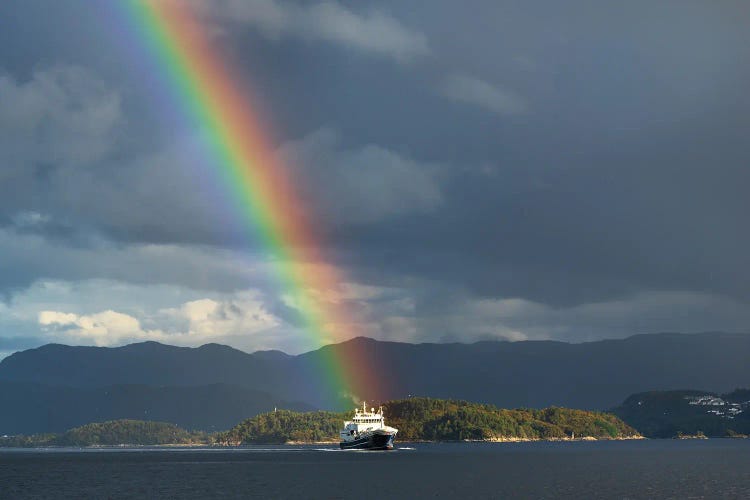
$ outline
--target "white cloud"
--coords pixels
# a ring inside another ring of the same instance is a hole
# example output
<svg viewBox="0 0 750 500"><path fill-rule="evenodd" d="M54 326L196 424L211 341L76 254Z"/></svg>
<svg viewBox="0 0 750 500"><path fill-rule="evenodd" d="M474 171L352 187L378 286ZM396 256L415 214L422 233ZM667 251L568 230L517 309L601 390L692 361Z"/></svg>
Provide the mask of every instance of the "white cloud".
<svg viewBox="0 0 750 500"><path fill-rule="evenodd" d="M349 282L334 290L309 290L311 299L336 305L351 314L349 318L323 317L334 331L400 342L471 342L479 340L530 340L553 339L578 342L664 331L696 332L703 331L742 331L750 321L750 314L745 305L721 296L690 292L668 291L643 293L610 301L560 308L522 299L456 297L452 300L433 305L424 295L427 283L413 284L414 288L385 287ZM13 337L0 336L0 350L10 351L51 342L73 344L120 345L136 341L153 340L174 345L196 346L209 342L227 344L249 352L261 349L279 349L293 354L313 349L332 339L323 339L291 321L292 314L277 305L284 300L266 291L248 289L225 293L196 290L170 285L137 285L114 281L93 280L81 282L44 281L14 295L11 301L0 304L0 332L12 332Z"/></svg>
<svg viewBox="0 0 750 500"><path fill-rule="evenodd" d="M185 324L185 335L194 339L209 339L242 334L253 334L279 326L282 321L267 310L259 293L255 291L244 291L222 301L206 298L196 300L184 303L179 308L165 309L158 313Z"/></svg>
<svg viewBox="0 0 750 500"><path fill-rule="evenodd" d="M11 300L0 303L0 350L22 349L52 342L72 344L119 345L137 341L152 340L175 345L196 346L211 342L227 344L250 352L260 349L278 348L294 353L319 347L319 342L275 312L279 303L272 292L250 289L227 292L193 289L172 285L135 284L118 281L96 279L81 281L38 281L28 288L14 294Z"/></svg>
<svg viewBox="0 0 750 500"><path fill-rule="evenodd" d="M472 76L461 74L453 74L445 78L439 86L438 90L444 96L450 99L475 105L499 114L518 114L525 113L529 107L523 98L511 91Z"/></svg>
<svg viewBox="0 0 750 500"><path fill-rule="evenodd" d="M443 201L438 178L439 168L435 165L421 163L379 146L371 145L349 150L341 149L337 133L332 130L323 128L299 140L285 143L277 153L285 164L306 176L306 182L298 183L307 196L312 198L312 206L320 207L322 220L333 220L344 223L367 223L406 213L423 213L432 211Z"/></svg>
<svg viewBox="0 0 750 500"><path fill-rule="evenodd" d="M266 310L257 292L247 291L222 301L206 298L183 303L179 307L160 310L143 316L142 320L131 315L109 309L92 314L79 314L49 310L39 311L38 322L43 330L59 341L91 342L99 346L119 345L126 342L150 340L182 345L195 345L239 335L250 336L279 326L280 320ZM160 326L157 328L143 328L142 321Z"/></svg>
<svg viewBox="0 0 750 500"><path fill-rule="evenodd" d="M373 53L391 57L403 63L430 53L425 35L410 31L393 18L383 13L373 10L363 13L356 13L335 1L325 1L300 4L279 0L228 0L218 1L195 0L194 4L203 15L224 22L240 23L252 26L260 31L266 38L277 39L285 37L294 37L311 40L322 40Z"/></svg>
<svg viewBox="0 0 750 500"><path fill-rule="evenodd" d="M412 319L398 320L392 317L400 314L413 315L413 306L404 301L401 289L371 286L347 281L334 290L307 290L310 299L326 308L332 305L348 313L343 315L325 314L320 318L331 331L344 332L341 338L320 339L320 333L298 325L296 314L287 308L294 308L294 304L281 305L283 298L277 296L274 290L247 289L230 292L215 292L172 285L134 284L118 281L96 279L83 281L40 281L25 290L17 292L9 302L0 302L0 332L11 332L13 337L6 337L0 333L0 349L25 348L52 342L58 343L111 346L146 340L152 340L174 345L196 346L211 342L227 344L249 352L262 349L280 349L293 354L317 348L323 343L338 341L360 334L383 339L410 338L412 331L396 331Z"/></svg>
<svg viewBox="0 0 750 500"><path fill-rule="evenodd" d="M20 82L7 75L0 75L0 171L0 179L11 176L40 164L51 165L58 167L87 165L100 159L111 150L115 139L115 131L122 119L119 95L90 72L80 67L63 65L35 71L29 81Z"/></svg>
<svg viewBox="0 0 750 500"><path fill-rule="evenodd" d="M41 311L38 316L39 324L46 326L55 324L64 325L75 325L79 319L78 315L70 313L64 313L53 311Z"/></svg>
<svg viewBox="0 0 750 500"><path fill-rule="evenodd" d="M90 341L99 346L106 346L118 344L125 340L163 340L165 336L162 331L154 330L147 331L142 329L139 320L132 316L111 310L107 310L91 315L78 315L71 313L44 310L40 312L38 319L40 325L48 330L61 331L63 338L74 339L78 341Z"/></svg>

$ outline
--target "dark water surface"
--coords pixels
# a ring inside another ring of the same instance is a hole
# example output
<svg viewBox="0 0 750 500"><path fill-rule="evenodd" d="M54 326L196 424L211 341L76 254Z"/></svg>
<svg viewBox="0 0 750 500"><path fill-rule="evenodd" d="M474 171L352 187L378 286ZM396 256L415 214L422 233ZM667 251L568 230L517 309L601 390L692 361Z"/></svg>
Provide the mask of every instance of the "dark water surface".
<svg viewBox="0 0 750 500"><path fill-rule="evenodd" d="M423 497L454 498L464 497L483 498L750 498L750 440L671 441L579 442L497 444L485 443L413 444L388 452L343 451L318 446L253 447L234 449L172 449L0 450L0 498L258 498L408 498Z"/></svg>

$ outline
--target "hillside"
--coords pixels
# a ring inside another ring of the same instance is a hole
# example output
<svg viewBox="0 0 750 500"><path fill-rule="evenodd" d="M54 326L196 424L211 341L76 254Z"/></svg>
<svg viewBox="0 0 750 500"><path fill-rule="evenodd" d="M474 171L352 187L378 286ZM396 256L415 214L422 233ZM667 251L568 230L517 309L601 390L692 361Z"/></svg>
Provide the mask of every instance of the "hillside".
<svg viewBox="0 0 750 500"><path fill-rule="evenodd" d="M248 354L226 346L211 344L196 348L177 347L148 342L113 348L51 345L16 353L0 362L0 406L7 410L0 414L0 433L60 431L87 422L125 418L169 420L190 429L225 430L239 420L279 406L303 411L318 408L346 411L351 405L317 374L329 359L370 359L380 370L381 387L356 395L367 400L393 400L413 396L480 401L507 408L541 408L553 406L600 410L615 407L631 394L692 387L699 391L719 393L750 384L750 335L710 333L691 335L679 334L638 335L630 338L573 344L543 341L504 342L492 341L469 344L409 344L358 338L292 357L276 351ZM136 391L117 389L136 386L141 387Z"/></svg>
<svg viewBox="0 0 750 500"><path fill-rule="evenodd" d="M307 404L283 401L264 392L233 385L220 384L192 387L155 387L144 385L117 385L94 388L90 387L78 388L19 382L0 382L0 435L28 434L43 432L59 432L94 421L105 421L123 419L132 419L173 422L184 428L209 431L226 430L242 419L279 406L304 411L314 409Z"/></svg>
<svg viewBox="0 0 750 500"><path fill-rule="evenodd" d="M655 391L635 394L626 399L621 405L613 409L613 413L648 437L661 438L669 438L681 435L691 435L702 434L709 437L730 437L738 435L750 435L750 390L740 389L724 395L695 390L673 391Z"/></svg>
<svg viewBox="0 0 750 500"><path fill-rule="evenodd" d="M449 440L559 439L570 438L573 434L580 438L613 439L636 436L637 432L612 414L560 408L506 410L487 405L459 401L424 398L411 398L388 402L383 405L388 425L399 428L399 441L420 440L444 441ZM316 412L300 413L285 410L267 413L245 420L227 432L217 435L217 441L230 444L282 443L292 441L337 441L342 422L351 418L351 412Z"/></svg>

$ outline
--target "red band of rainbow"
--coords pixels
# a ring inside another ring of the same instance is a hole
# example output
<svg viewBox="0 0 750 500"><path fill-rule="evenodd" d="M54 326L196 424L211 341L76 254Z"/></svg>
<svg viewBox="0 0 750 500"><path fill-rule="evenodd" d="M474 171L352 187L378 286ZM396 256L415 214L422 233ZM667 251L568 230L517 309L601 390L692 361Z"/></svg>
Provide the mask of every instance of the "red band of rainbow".
<svg viewBox="0 0 750 500"><path fill-rule="evenodd" d="M200 20L190 8L190 2L174 0L126 0L123 4L132 29L146 46L146 51L164 71L169 92L183 109L183 116L201 132L210 148L209 157L242 218L254 231L272 260L276 277L283 291L290 296L298 311L306 332L321 344L343 341L356 335L357 325L336 301L321 299L320 295L337 290L343 281L337 268L324 263L307 213L295 191L288 172L275 156L265 137L262 122L218 51ZM334 349L322 349L323 362L318 371L329 390L339 394L366 396L361 390L367 388L369 394L380 394L376 377L366 376L368 363L363 353L349 352L347 356L337 355Z"/></svg>

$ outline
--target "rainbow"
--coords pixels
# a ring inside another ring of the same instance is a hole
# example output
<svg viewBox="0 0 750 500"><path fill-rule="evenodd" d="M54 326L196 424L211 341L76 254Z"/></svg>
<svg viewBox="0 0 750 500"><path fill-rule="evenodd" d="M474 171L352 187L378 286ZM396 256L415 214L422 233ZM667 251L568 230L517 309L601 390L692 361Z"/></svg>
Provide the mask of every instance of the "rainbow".
<svg viewBox="0 0 750 500"><path fill-rule="evenodd" d="M316 344L336 343L357 335L358 325L336 301L326 300L320 296L338 290L344 281L338 268L324 262L308 210L295 192L293 178L275 156L266 135L266 126L252 106L247 93L247 82L243 82L230 71L231 66L213 44L214 40L188 2L175 0L128 0L118 3L127 20L126 24L159 73L158 78L172 105L179 108L178 114L200 133L208 146L208 155L213 171L227 191L233 208L271 259L277 284L295 307L304 330ZM362 355L337 356L333 349L323 349L323 363L315 369L318 379L317 390L340 396L345 394L362 397L381 394L376 377L368 377L368 360Z"/></svg>

